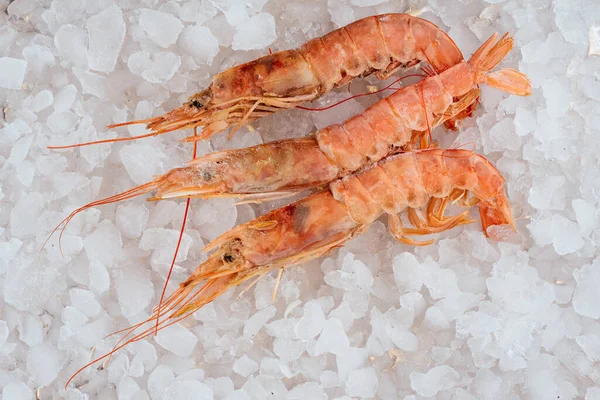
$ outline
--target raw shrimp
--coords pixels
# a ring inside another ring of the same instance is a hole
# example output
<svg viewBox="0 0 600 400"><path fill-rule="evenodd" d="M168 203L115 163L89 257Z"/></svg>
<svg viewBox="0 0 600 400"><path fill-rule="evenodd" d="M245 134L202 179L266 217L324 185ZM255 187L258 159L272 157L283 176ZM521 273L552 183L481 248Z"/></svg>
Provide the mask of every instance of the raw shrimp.
<svg viewBox="0 0 600 400"><path fill-rule="evenodd" d="M134 124L146 124L151 133L141 136L146 137L176 130L203 126L200 138L207 138L232 126L239 126L283 109L289 109L318 98L332 89L347 84L358 76L367 76L375 73L378 78L385 79L401 68L409 68L426 60L438 73L462 61L463 57L456 45L447 34L430 22L407 14L384 14L364 18L306 43L298 49L276 52L247 63L227 69L214 77L211 85L206 89L194 95L182 106L164 115L144 120L133 121L112 125L108 128ZM63 148L133 139L129 138L109 139L69 146L52 146L52 148Z"/></svg>
<svg viewBox="0 0 600 400"><path fill-rule="evenodd" d="M478 96L477 84L486 83L510 93L525 95L531 94L531 86L525 75L510 69L490 72L512 48L514 40L506 35L496 43L497 35L492 35L473 56L469 62L462 62L440 74L431 76L416 84L402 89L341 124L327 127L306 138L277 141L243 149L214 153L195 159L187 167L174 169L151 182L114 196L88 204L76 210L66 218L65 223L79 212L91 207L123 200L152 191L156 191L155 199L196 196L204 198L219 197L234 197L249 201L264 201L291 195L301 190L319 186L346 175L377 161L424 137L431 126L435 126L472 107Z"/></svg>
<svg viewBox="0 0 600 400"><path fill-rule="evenodd" d="M146 323L160 319L159 328L163 328L187 317L232 287L237 286L251 279L258 279L273 270L303 263L322 256L364 231L383 214L388 214L390 232L400 242L412 244L427 244L431 242L416 242L407 236L429 234L444 231L461 224L472 222L468 217L469 209L453 217L444 216L445 207L452 201L467 207L478 204L484 232L493 226L508 226L514 229L514 223L503 187L504 179L493 165L481 156L465 150L426 149L392 156L359 173L334 181L324 190L237 227L219 237L206 247L205 251L215 250L163 304L149 319L124 331L125 335L112 352L83 367L77 373L93 363L108 356L129 343L143 339L156 331L154 326L134 336L135 330ZM399 214L405 212L413 228L404 227ZM424 218L418 210L424 206L427 212Z"/></svg>

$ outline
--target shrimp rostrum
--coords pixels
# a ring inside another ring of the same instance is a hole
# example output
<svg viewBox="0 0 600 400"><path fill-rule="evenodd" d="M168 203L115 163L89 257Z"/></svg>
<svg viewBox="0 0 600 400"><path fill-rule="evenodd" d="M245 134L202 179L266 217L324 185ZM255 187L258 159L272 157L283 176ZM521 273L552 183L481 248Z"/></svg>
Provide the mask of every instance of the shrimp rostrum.
<svg viewBox="0 0 600 400"><path fill-rule="evenodd" d="M320 186L365 167L401 149L415 145L427 138L430 129L465 111L469 111L479 95L478 84L485 83L513 94L524 95L531 94L531 86L526 76L511 69L490 72L512 48L514 40L506 35L496 42L497 35L493 35L480 48L468 62L462 62L439 74L433 75L414 85L401 89L341 124L326 127L309 137L272 142L248 148L214 153L194 159L185 167L175 169L146 184L117 195L88 204L76 210L66 218L65 223L79 212L91 207L123 200L153 191L157 199L195 196L203 198L235 197L247 202L259 202L290 195L299 191Z"/></svg>
<svg viewBox="0 0 600 400"><path fill-rule="evenodd" d="M364 231L383 214L388 214L390 231L398 241L409 244L426 244L430 242L416 242L411 236L438 233L469 222L469 209L450 218L444 215L447 204L454 203L467 207L478 205L484 231L493 226L515 227L503 187L504 179L493 165L483 157L466 150L426 149L394 155L359 173L334 181L324 190L230 230L209 244L204 251L215 251L175 290L149 319L124 331L125 336L111 354L129 343L143 339L160 329L187 317L231 288L253 279L258 279L273 270L303 263L322 256ZM159 321L157 327L152 326L135 335L137 329L152 321ZM413 227L405 227L400 216L403 212Z"/></svg>
<svg viewBox="0 0 600 400"><path fill-rule="evenodd" d="M405 14L385 14L365 18L309 41L298 49L276 52L244 64L227 69L214 77L209 87L194 95L182 106L163 115L148 119L111 125L110 128L133 124L146 124L151 133L146 136L195 127L204 127L200 137L205 138L233 126L239 126L283 109L293 108L305 102L313 101L334 88L345 85L355 78L375 74L378 78L385 79L401 68L408 68L427 61L438 73L462 61L464 57L449 36L435 25L425 20ZM78 145L116 141L130 138L83 143ZM57 148L75 146L53 146Z"/></svg>

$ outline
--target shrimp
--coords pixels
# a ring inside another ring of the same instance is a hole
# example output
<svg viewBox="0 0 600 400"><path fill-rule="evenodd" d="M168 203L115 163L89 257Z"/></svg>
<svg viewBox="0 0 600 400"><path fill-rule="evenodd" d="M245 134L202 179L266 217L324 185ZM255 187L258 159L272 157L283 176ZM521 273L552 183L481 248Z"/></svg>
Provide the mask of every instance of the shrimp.
<svg viewBox="0 0 600 400"><path fill-rule="evenodd" d="M334 181L324 190L232 229L208 244L204 251L214 251L165 301L161 307L147 320L124 331L125 335L112 352L93 361L79 370L76 374L95 362L107 357L129 343L143 339L156 331L154 326L134 335L138 328L148 322L159 320L159 329L184 319L228 290L252 279L256 281L274 269L282 269L321 257L363 232L384 213L388 215L390 233L400 242L415 245L426 245L433 241L418 242L408 236L441 232L462 224L473 222L468 216L469 209L453 217L444 216L445 209L451 201L467 207L478 205L484 233L492 226L507 226L515 229L509 205L503 187L504 179L495 167L483 157L466 150L427 149L393 155L361 172ZM412 227L404 227L400 215L405 212ZM418 211L424 207L426 216L422 217Z"/></svg>
<svg viewBox="0 0 600 400"><path fill-rule="evenodd" d="M480 48L468 62L462 62L439 74L431 76L416 84L399 90L390 96L376 103L363 112L340 124L323 128L313 136L272 142L248 148L214 153L192 160L186 167L174 169L151 182L117 195L88 204L76 210L63 221L67 223L74 215L88 208L127 199L153 191L157 192L153 200L181 197L213 198L218 197L235 197L247 202L260 202L293 195L299 191L320 186L372 164L408 145L424 138L432 126L436 126L467 110L471 110L479 95L478 84L485 83L513 94L530 95L532 86L526 76L509 68L490 72L513 47L513 39L505 35L496 42L497 35L493 34Z"/></svg>
<svg viewBox="0 0 600 400"><path fill-rule="evenodd" d="M278 111L293 108L305 102L313 101L334 88L348 84L356 77L364 77L374 73L379 79L386 79L401 68L410 68L426 60L438 73L464 60L462 54L450 37L431 22L405 14L384 14L364 18L306 43L298 49L276 52L244 64L227 69L214 77L209 87L191 96L185 104L161 116L111 125L109 128L144 123L151 132L139 137L148 137L180 129L204 127L199 138L205 139L232 126L238 127ZM93 144L135 139L130 137L96 141L69 146L51 146L51 148L67 148Z"/></svg>

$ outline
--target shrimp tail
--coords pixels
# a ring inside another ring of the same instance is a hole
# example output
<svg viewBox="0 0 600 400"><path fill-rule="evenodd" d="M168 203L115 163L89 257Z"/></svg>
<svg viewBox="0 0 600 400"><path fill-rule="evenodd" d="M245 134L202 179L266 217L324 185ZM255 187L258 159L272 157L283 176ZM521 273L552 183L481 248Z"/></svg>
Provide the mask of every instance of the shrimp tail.
<svg viewBox="0 0 600 400"><path fill-rule="evenodd" d="M490 232L487 228L494 226L505 226L510 227L514 232L516 229L508 201L505 193L502 189L495 197L486 200L479 203L480 216L483 230L487 237L491 237Z"/></svg>
<svg viewBox="0 0 600 400"><path fill-rule="evenodd" d="M514 39L507 34L504 35L496 42L498 34L494 33L472 56L469 62L475 73L475 79L477 83L484 83L490 86L511 94L522 96L526 96L530 95L532 91L530 82L526 75L513 69L507 68L492 72L489 71L495 68L514 46Z"/></svg>

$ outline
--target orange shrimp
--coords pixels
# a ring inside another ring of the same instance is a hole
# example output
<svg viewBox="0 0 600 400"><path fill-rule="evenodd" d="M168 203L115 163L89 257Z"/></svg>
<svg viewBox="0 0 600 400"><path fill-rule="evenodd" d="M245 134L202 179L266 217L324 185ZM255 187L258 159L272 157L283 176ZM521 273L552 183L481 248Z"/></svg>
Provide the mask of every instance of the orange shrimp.
<svg viewBox="0 0 600 400"><path fill-rule="evenodd" d="M447 34L430 22L407 14L385 14L365 18L333 31L322 37L311 40L298 49L276 52L244 64L230 68L214 77L211 85L206 89L192 96L184 105L161 116L111 125L109 128L135 124L145 124L151 132L138 137L148 137L180 129L204 127L200 137L207 138L232 126L240 126L283 109L293 108L305 102L313 101L336 87L344 86L356 77L374 74L381 79L386 79L401 68L408 68L427 61L438 73L462 61L463 57L456 45ZM53 146L50 148L64 148L133 139L137 137L129 137L96 141L69 146Z"/></svg>
<svg viewBox="0 0 600 400"><path fill-rule="evenodd" d="M163 328L184 319L232 287L237 286L253 278L259 279L274 269L290 267L323 256L365 230L384 213L388 214L390 231L395 238L403 243L422 245L432 242L417 242L408 235L423 235L445 231L458 225L474 222L468 217L469 209L453 217L444 216L446 206L452 201L467 207L478 204L484 232L494 226L507 226L514 229L514 223L503 187L504 179L493 165L483 157L466 150L426 149L392 156L359 173L334 181L324 190L237 227L222 235L207 246L204 251L216 250L165 301L159 310L147 320L124 331L125 335L112 352L91 362L78 371L112 354L129 343L143 339L156 331L154 325L134 335L138 328L151 321L158 321L158 329ZM399 215L405 211L413 228L404 227ZM426 208L426 218L420 216L419 208Z"/></svg>
<svg viewBox="0 0 600 400"><path fill-rule="evenodd" d="M79 212L88 208L134 197L152 191L156 192L154 199L161 199L192 196L204 198L219 197L236 197L248 202L259 202L288 196L302 190L319 186L353 172L385 157L412 143L425 139L430 129L454 117L465 110L471 110L479 94L477 84L486 83L510 93L525 95L531 94L531 86L526 76L509 68L490 72L513 47L513 39L505 35L496 43L497 35L492 35L480 48L468 62L462 62L439 74L431 76L416 84L402 89L341 124L324 128L311 137L272 142L248 148L214 153L192 160L187 167L174 169L151 182L117 195L88 204L76 210L66 218L65 223Z"/></svg>

